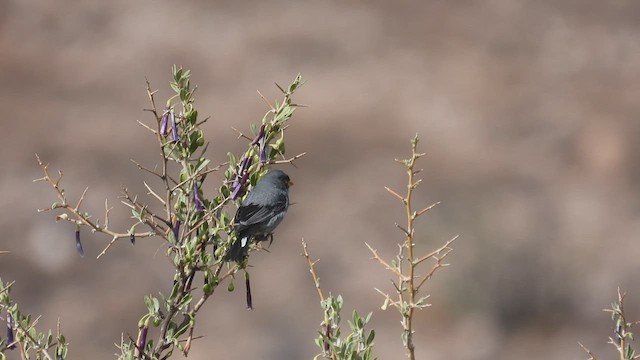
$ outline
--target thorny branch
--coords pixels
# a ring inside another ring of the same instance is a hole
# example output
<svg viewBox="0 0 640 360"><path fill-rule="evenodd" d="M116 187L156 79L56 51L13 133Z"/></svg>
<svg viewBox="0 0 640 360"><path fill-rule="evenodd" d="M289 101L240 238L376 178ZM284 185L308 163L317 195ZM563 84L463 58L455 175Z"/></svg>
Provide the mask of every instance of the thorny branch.
<svg viewBox="0 0 640 360"><path fill-rule="evenodd" d="M324 295L320 286L320 279L317 275L315 271L315 264L320 260L311 260L307 247L307 243L306 243L303 238L302 242L303 250L303 255L308 262L309 270L312 276L320 301L322 301L325 299Z"/></svg>
<svg viewBox="0 0 640 360"><path fill-rule="evenodd" d="M105 200L104 224L94 220L80 208L88 190L84 190L75 206L70 204L61 186L62 172L55 178L50 175L47 165L36 155L44 176L34 181L46 181L54 190L59 200L50 207L39 211L64 210L55 220L65 220L76 224L76 242L80 252L79 232L81 227L88 227L93 232L104 233L112 238L98 256L104 255L119 239L128 238L134 244L136 239L154 236L162 238L167 246L167 255L176 269L171 293L159 299L149 295L145 299L148 311L138 323L138 336L126 343L124 337L119 347L122 353L120 359L168 359L176 348L186 357L193 341L201 336L194 336L196 315L220 283L233 278L237 271L244 270L248 289L247 262L230 264L223 261L223 256L234 239L232 219L225 210L226 206L235 201L241 200L242 196L272 164L290 164L295 166L295 161L306 154L302 153L289 158L285 157L284 132L297 105L291 102L291 96L303 82L299 74L286 90L278 86L285 97L275 107L270 104L256 138L242 136L251 142L239 162L233 154L229 154L229 161L212 167L204 156L208 146L199 127L209 119L199 120L193 95L197 87L190 87L190 71L174 66L172 88L176 94L168 100L162 109L157 108L156 91L151 89L150 82L146 81L146 89L151 108L145 110L153 115L156 125L137 123L157 137L161 159L161 166L148 167L132 160L138 168L160 180L162 184L158 190L144 182L148 197L159 203L163 210L158 213L123 188L121 202L130 209L135 222L127 232L119 232L109 229L109 216L111 209ZM204 182L208 174L226 168L224 180L215 197L205 198ZM156 340L146 339L150 325L159 328ZM201 274L203 282L201 288L194 284L197 274ZM137 225L148 227L148 232L136 232ZM174 172L174 164L180 169ZM240 163L247 165L242 169Z"/></svg>
<svg viewBox="0 0 640 360"><path fill-rule="evenodd" d="M397 309L401 315L403 330L402 338L406 351L407 359L415 360L415 346L413 340L413 315L415 310L430 306L426 301L429 295L418 297L426 281L430 279L438 269L448 266L444 261L452 250L451 243L456 240L457 236L451 239L435 250L423 256L415 255L415 228L414 221L419 217L435 207L437 203L417 211L413 211L412 199L413 193L422 180L414 177L423 170L415 169L415 162L425 154L417 152L418 139L417 134L411 141L411 158L404 160L395 160L405 167L407 174L407 189L404 196L388 187L384 188L404 205L406 216L406 225L395 224L397 228L404 234L405 240L399 247L399 251L394 260L390 262L382 258L375 249L365 242L375 260L397 277L397 282L392 282L396 292L395 297L378 289L374 289L384 297L383 311L390 305ZM418 266L428 260L434 260L433 266L423 275L416 275Z"/></svg>
<svg viewBox="0 0 640 360"><path fill-rule="evenodd" d="M631 342L635 339L631 329L639 324L640 324L640 321L635 321L631 322L627 320L625 312L624 303L626 293L617 288L617 300L611 304L611 308L602 310L611 314L611 318L614 323L614 335L610 337L608 343L612 345L615 348L619 355L619 360L629 360L640 359L640 355L636 355L635 349L631 346ZM588 349L582 343L578 342L579 346L589 355L589 360L598 360L598 358Z"/></svg>
<svg viewBox="0 0 640 360"><path fill-rule="evenodd" d="M105 209L105 222L103 226L96 222L92 221L91 217L88 213L81 211L81 205L89 188L85 188L76 205L72 206L68 202L65 192L60 186L63 175L62 171L58 171L58 176L55 180L51 176L48 169L48 164L44 164L36 153L37 161L43 172L44 176L34 180L34 182L45 181L51 185L55 192L59 200L48 208L39 209L38 212L45 212L60 209L64 209L66 212L56 217L56 220L64 220L69 221L79 226L83 225L87 226L94 232L102 233L111 237L112 239L109 243L98 256L99 259L117 240L124 238L130 239L131 233L124 233L113 231L108 228L108 216L110 209L108 208ZM134 234L138 238L142 238L154 236L158 233L154 231L139 233Z"/></svg>

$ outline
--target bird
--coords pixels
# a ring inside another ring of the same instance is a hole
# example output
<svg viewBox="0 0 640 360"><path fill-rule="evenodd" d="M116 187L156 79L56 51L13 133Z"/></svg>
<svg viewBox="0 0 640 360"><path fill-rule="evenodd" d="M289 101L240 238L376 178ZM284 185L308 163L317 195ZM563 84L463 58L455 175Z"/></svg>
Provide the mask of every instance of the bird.
<svg viewBox="0 0 640 360"><path fill-rule="evenodd" d="M288 189L293 184L287 174L280 170L271 170L259 180L243 201L234 216L234 231L236 235L236 239L224 258L228 261L243 262L248 256L248 252L251 241L264 241L270 238L273 242L273 232L286 215L289 204Z"/></svg>

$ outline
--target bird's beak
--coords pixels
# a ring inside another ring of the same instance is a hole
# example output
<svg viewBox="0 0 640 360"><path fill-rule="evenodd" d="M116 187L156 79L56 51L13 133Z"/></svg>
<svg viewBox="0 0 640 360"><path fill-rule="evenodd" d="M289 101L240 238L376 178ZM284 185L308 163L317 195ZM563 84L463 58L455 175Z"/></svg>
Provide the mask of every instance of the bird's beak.
<svg viewBox="0 0 640 360"><path fill-rule="evenodd" d="M289 179L288 184L289 187L294 185L294 183L290 180Z"/></svg>

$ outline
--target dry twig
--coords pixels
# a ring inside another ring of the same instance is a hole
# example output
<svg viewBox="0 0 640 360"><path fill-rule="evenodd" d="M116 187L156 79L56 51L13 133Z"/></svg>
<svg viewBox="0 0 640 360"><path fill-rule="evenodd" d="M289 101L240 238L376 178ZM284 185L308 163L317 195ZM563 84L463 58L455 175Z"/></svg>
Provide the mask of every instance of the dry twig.
<svg viewBox="0 0 640 360"><path fill-rule="evenodd" d="M406 193L403 195L385 186L386 190L404 205L406 216L406 225L394 224L403 233L405 240L399 247L398 253L393 261L388 261L381 257L376 250L366 243L375 260L397 277L397 282L391 281L396 291L395 297L378 289L374 289L384 297L383 310L390 305L398 310L402 317L403 332L402 337L408 359L415 360L415 346L413 340L413 315L415 310L430 306L426 301L430 295L420 297L420 292L426 281L430 279L438 269L448 266L444 261L452 250L451 243L456 240L457 236L451 239L435 250L423 256L415 255L415 232L414 221L419 217L435 207L439 202L417 211L413 211L412 202L413 192L420 183L422 179L415 179L416 175L422 171L414 168L417 159L425 155L417 152L418 136L412 139L412 150L411 157L406 160L395 160L404 166L408 176ZM417 275L418 266L428 260L433 260L435 264L423 275Z"/></svg>

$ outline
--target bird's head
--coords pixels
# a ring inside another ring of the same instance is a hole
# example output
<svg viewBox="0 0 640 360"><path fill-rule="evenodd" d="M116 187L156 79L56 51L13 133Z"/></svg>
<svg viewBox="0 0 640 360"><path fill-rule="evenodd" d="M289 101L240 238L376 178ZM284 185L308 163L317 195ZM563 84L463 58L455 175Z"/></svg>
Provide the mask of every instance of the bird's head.
<svg viewBox="0 0 640 360"><path fill-rule="evenodd" d="M286 188L288 188L293 185L293 183L290 179L288 175L282 171L277 169L269 172L265 177L270 177L274 179L275 181L280 183Z"/></svg>

